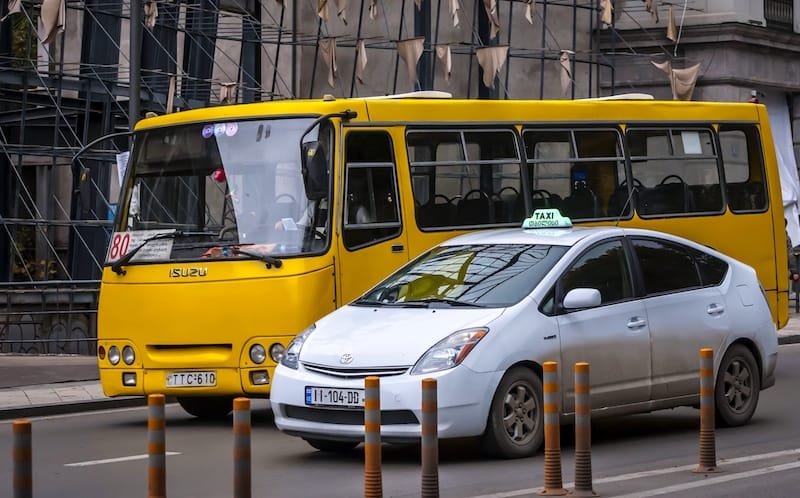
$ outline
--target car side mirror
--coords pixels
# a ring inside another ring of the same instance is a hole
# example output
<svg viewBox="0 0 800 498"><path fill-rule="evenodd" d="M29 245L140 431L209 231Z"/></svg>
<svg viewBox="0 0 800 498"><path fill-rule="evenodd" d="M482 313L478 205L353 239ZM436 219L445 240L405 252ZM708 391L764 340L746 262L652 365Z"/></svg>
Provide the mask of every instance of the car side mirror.
<svg viewBox="0 0 800 498"><path fill-rule="evenodd" d="M329 180L327 162L322 145L318 141L307 142L302 144L302 173L306 194L309 200L319 200L328 196Z"/></svg>
<svg viewBox="0 0 800 498"><path fill-rule="evenodd" d="M590 288L576 288L569 291L564 298L563 303L563 307L566 309L592 308L601 305L601 295L599 290Z"/></svg>

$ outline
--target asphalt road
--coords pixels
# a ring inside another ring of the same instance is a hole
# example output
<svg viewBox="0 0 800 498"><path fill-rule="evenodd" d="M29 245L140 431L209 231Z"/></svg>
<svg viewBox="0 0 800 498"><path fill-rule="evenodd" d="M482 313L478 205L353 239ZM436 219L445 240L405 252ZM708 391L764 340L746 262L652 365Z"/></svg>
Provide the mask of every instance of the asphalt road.
<svg viewBox="0 0 800 498"><path fill-rule="evenodd" d="M800 483L800 424L796 423L800 405L795 386L800 382L800 345L782 345L780 351L777 386L764 392L755 418L746 427L716 430L716 452L721 473L704 475L691 472L698 462L699 411L687 408L613 419L596 420L593 424L592 468L595 490L602 496L648 496L723 497L795 496ZM147 411L143 407L33 418L34 497L141 497L147 494ZM300 440L276 431L265 400L256 400L252 413L252 496L349 498L363 496L363 451L359 449L343 456L317 452ZM232 497L232 419L215 422L193 419L175 405L167 407L167 495L171 497ZM441 496L453 498L531 496L543 485L544 464L542 456L510 461L483 459L474 440L441 442L439 474ZM383 446L382 472L384 496L407 497L420 495L419 448L414 446ZM570 487L574 475L572 427L562 427L562 464L564 485ZM12 496L12 465L0 465L0 496ZM0 455L12 455L10 421L0 422Z"/></svg>

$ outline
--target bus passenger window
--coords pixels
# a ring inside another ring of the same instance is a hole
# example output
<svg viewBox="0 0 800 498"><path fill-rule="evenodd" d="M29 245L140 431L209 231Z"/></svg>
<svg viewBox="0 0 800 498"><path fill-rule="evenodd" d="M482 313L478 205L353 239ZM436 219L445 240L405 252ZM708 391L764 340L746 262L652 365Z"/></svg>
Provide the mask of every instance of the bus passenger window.
<svg viewBox="0 0 800 498"><path fill-rule="evenodd" d="M760 152L761 148L757 129L753 126L739 125L720 125L719 137L724 167L727 199L728 205L732 212L751 211L761 211L765 209L767 196L764 178L764 166Z"/></svg>
<svg viewBox="0 0 800 498"><path fill-rule="evenodd" d="M345 144L345 185L343 241L348 249L355 249L393 238L399 235L402 231L398 192L390 136L384 132L370 132L352 131L347 134Z"/></svg>

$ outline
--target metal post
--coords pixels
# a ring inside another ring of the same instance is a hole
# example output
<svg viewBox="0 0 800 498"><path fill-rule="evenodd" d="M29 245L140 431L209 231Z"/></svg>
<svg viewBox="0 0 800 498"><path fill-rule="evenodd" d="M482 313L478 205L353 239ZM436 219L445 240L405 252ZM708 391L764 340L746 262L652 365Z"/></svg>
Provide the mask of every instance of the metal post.
<svg viewBox="0 0 800 498"><path fill-rule="evenodd" d="M699 465L694 469L694 473L704 473L717 472L716 463L714 414L714 399L713 348L702 348L700 352L700 422Z"/></svg>
<svg viewBox="0 0 800 498"><path fill-rule="evenodd" d="M439 498L438 461L438 421L437 380L432 378L422 379L422 395L421 446L421 459L422 479L421 494L422 498Z"/></svg>
<svg viewBox="0 0 800 498"><path fill-rule="evenodd" d="M233 423L234 445L233 453L234 461L234 498L250 498L252 493L251 478L251 430L250 399L243 397L236 397L233 402Z"/></svg>
<svg viewBox="0 0 800 498"><path fill-rule="evenodd" d="M382 498L381 453L380 428L380 393L379 378L375 376L370 376L365 378L365 402L364 419L365 441L365 498Z"/></svg>
<svg viewBox="0 0 800 498"><path fill-rule="evenodd" d="M13 422L12 430L13 434L13 493L14 498L30 498L33 496L32 489L32 430L31 423L26 420L17 420Z"/></svg>
<svg viewBox="0 0 800 498"><path fill-rule="evenodd" d="M559 401L560 393L558 381L558 362L548 361L543 364L544 433L544 463L545 467L544 478L544 488L538 491L538 495L564 495L568 492L563 488L561 462L560 437L560 405Z"/></svg>
<svg viewBox="0 0 800 498"><path fill-rule="evenodd" d="M581 362L575 364L575 487L571 495L584 497L591 496L599 496L593 491L592 478L591 455L591 412L589 363Z"/></svg>
<svg viewBox="0 0 800 498"><path fill-rule="evenodd" d="M165 396L161 394L149 394L148 400L148 498L166 498L165 438Z"/></svg>

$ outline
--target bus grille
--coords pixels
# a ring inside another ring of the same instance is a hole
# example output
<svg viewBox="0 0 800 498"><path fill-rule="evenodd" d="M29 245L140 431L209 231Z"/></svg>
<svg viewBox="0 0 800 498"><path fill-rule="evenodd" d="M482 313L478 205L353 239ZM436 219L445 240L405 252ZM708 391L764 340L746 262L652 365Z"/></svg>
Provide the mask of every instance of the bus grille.
<svg viewBox="0 0 800 498"><path fill-rule="evenodd" d="M303 366L308 370L317 373L334 377L345 378L354 378L358 379L370 376L384 377L401 375L408 371L411 366L375 367L353 368L342 368L303 362Z"/></svg>
<svg viewBox="0 0 800 498"><path fill-rule="evenodd" d="M313 408L290 405L281 405L283 412L290 418L313 422L346 425L364 425L364 409L326 409ZM420 424L418 420L412 411L408 410L385 410L380 413L381 424L388 425Z"/></svg>

